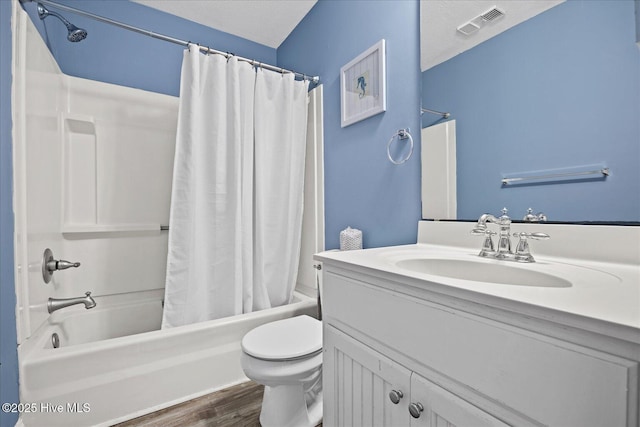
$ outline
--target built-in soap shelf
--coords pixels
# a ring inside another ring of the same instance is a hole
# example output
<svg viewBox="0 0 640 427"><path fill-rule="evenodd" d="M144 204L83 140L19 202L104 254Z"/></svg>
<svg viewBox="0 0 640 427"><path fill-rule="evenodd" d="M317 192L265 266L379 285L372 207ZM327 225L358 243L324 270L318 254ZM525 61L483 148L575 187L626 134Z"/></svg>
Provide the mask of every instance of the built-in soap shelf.
<svg viewBox="0 0 640 427"><path fill-rule="evenodd" d="M63 165L62 218L61 233L72 234L161 232L161 222L153 222L158 210L147 212L143 210L132 212L126 211L130 206L127 202L114 197L114 193L121 193L129 189L119 187L118 183L114 183L107 171L113 169L114 158L119 155L129 156L134 153L123 149L135 150L135 141L117 139L115 134L98 126L93 116L65 112L61 115L63 147L62 160ZM132 165L127 168L118 172L131 175ZM120 162L117 167L126 167ZM103 129L101 134L98 129Z"/></svg>
<svg viewBox="0 0 640 427"><path fill-rule="evenodd" d="M65 224L97 224L97 135L94 117L63 112L62 117L63 144L62 165L64 173L63 178L62 194L63 220Z"/></svg>

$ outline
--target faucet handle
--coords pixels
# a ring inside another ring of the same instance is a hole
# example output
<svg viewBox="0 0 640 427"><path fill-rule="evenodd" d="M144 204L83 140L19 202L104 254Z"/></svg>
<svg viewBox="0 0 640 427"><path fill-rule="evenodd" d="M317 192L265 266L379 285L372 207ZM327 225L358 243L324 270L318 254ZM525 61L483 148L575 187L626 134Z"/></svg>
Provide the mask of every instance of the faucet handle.
<svg viewBox="0 0 640 427"><path fill-rule="evenodd" d="M52 263L48 265L49 270L51 271L68 269L69 268L77 268L81 265L80 262L72 262L64 260L57 260L59 261L55 261L55 265L56 266L52 265L54 261L50 262Z"/></svg>
<svg viewBox="0 0 640 427"><path fill-rule="evenodd" d="M526 237L529 237L535 240L546 240L550 239L550 235L549 235L545 233L533 232L535 233L526 233L529 235Z"/></svg>
<svg viewBox="0 0 640 427"><path fill-rule="evenodd" d="M48 284L51 280L52 276L55 271L68 269L69 268L78 268L81 264L78 262L71 262L64 260L56 260L50 248L46 248L43 254L42 269L41 269L44 282Z"/></svg>
<svg viewBox="0 0 640 427"><path fill-rule="evenodd" d="M535 262L534 258L530 253L529 245L527 239L528 237L532 237L532 233L522 232L517 232L512 235L519 238L514 257L516 261L523 262Z"/></svg>
<svg viewBox="0 0 640 427"><path fill-rule="evenodd" d="M495 254L495 249L492 237L497 234L497 232L486 229L479 228L475 228L470 232L474 235L481 235L485 236L485 240L484 240L482 248L478 256L485 257L493 257Z"/></svg>
<svg viewBox="0 0 640 427"><path fill-rule="evenodd" d="M547 240L551 237L545 233L539 233L517 232L512 235L519 238L515 253L515 260L522 262L535 262L535 260L532 255L531 255L527 238L538 240Z"/></svg>
<svg viewBox="0 0 640 427"><path fill-rule="evenodd" d="M517 232L513 233L514 238L515 237L526 238L531 238L537 240L546 240L550 239L550 235L543 233L536 232L532 233L524 232Z"/></svg>

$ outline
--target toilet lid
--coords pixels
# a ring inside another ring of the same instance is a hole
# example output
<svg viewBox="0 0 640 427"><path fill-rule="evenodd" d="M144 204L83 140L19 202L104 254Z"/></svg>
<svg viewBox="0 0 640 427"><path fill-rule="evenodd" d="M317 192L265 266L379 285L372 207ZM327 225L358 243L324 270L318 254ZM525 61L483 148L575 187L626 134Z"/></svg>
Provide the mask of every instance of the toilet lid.
<svg viewBox="0 0 640 427"><path fill-rule="evenodd" d="M316 353L322 349L322 324L318 320L306 315L271 322L260 326L247 333L242 340L242 348L244 352L256 358L268 360L282 360L298 358Z"/></svg>

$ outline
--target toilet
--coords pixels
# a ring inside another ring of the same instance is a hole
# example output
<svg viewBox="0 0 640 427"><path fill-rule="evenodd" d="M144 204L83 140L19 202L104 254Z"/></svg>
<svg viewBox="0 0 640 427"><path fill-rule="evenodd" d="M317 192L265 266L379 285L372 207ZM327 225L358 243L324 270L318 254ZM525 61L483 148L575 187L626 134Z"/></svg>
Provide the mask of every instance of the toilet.
<svg viewBox="0 0 640 427"><path fill-rule="evenodd" d="M241 364L245 374L250 379L265 386L260 419L262 427L314 427L322 421L322 325L320 321L306 315L290 318L276 321L262 325L248 332L242 340L242 349Z"/></svg>

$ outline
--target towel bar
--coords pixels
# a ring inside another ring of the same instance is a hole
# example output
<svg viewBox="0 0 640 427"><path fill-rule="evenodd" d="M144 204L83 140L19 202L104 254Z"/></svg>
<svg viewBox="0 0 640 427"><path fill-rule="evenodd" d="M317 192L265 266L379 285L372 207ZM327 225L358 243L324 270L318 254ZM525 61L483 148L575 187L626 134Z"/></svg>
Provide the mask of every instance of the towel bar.
<svg viewBox="0 0 640 427"><path fill-rule="evenodd" d="M601 174L603 177L609 176L610 173L609 168L600 168L602 169L588 171L574 172L559 173L534 176L528 176L505 178L501 178L502 185L507 185L524 181L546 179L561 178L572 177Z"/></svg>

